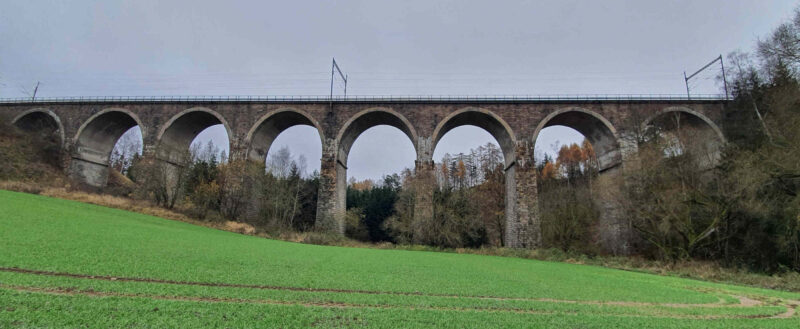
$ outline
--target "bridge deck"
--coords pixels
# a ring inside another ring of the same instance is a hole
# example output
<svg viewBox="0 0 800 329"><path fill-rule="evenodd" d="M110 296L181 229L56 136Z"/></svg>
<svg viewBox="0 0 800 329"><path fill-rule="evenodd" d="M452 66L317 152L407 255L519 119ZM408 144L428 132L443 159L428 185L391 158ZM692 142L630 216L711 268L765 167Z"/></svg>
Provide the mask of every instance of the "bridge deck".
<svg viewBox="0 0 800 329"><path fill-rule="evenodd" d="M122 102L139 103L192 103L196 102L243 103L271 103L275 102L284 103L290 102L303 103L325 103L329 102L342 103L452 103L501 103L505 102L524 103L595 102L669 102L714 103L726 100L725 95L717 94L707 94L687 96L676 94L600 94L564 95L489 95L455 96L442 95L418 96L379 95L361 96L214 96L88 96L31 98L0 98L0 104L18 104L27 103L46 104L69 103L118 103Z"/></svg>

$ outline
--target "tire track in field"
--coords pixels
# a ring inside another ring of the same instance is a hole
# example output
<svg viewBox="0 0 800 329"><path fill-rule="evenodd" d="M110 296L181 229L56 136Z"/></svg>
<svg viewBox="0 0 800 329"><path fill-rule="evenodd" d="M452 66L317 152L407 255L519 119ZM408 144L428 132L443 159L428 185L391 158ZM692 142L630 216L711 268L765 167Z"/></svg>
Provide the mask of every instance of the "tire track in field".
<svg viewBox="0 0 800 329"><path fill-rule="evenodd" d="M738 296L731 296L741 301L739 304L726 305L724 299L718 297L718 302L701 304L679 303L663 303L616 301L568 300L548 298L534 298L491 296L472 296L449 294L440 294L417 292L402 292L317 288L291 287L281 286L210 282L182 281L151 278L141 278L83 274L27 269L12 267L0 267L0 272L6 272L44 276L63 277L103 281L149 283L175 285L249 289L306 292L340 293L349 294L383 295L433 297L464 299L482 299L506 301L522 301L573 304L609 306L618 306L637 307L650 306L676 308L706 308L723 306L730 307L749 307L748 299ZM781 305L787 307L787 312L793 311L793 306Z"/></svg>
<svg viewBox="0 0 800 329"><path fill-rule="evenodd" d="M722 299L714 303L698 304L664 303L609 301L571 300L565 300L546 298L507 297L497 296L475 296L448 294L441 294L417 292L403 292L360 290L321 288L313 288L244 284L230 283L185 281L150 278L141 278L83 274L27 269L12 267L0 267L0 272L6 272L47 276L121 282L155 283L162 284L192 286L233 288L286 291L340 293L353 294L410 296L479 299L544 302L626 306L658 306L681 307L714 307L725 303Z"/></svg>
<svg viewBox="0 0 800 329"><path fill-rule="evenodd" d="M310 302L288 301L265 299L247 299L224 297L170 296L151 294L138 294L96 291L92 290L79 290L71 288L43 288L0 284L0 289L7 289L20 292L67 296L83 296L96 298L107 297L132 298L143 298L156 300L192 302L223 303L297 306L348 309L389 309L441 311L505 313L540 315L579 315L578 311L550 311L495 307L453 307L431 306L381 305L358 304L339 302ZM633 314L599 314L591 313L596 315L618 317L655 318L688 319L731 319L784 318L786 314L770 315L674 315L655 314L651 315Z"/></svg>
<svg viewBox="0 0 800 329"><path fill-rule="evenodd" d="M215 282L204 282L172 280L152 278L140 278L102 275L94 275L26 269L13 267L0 267L0 271L7 272L38 275L108 281L127 282L155 283L164 284L194 286L215 287L238 288L266 290L276 290L306 292L356 293L359 294L382 295L420 296L441 297L466 298L477 298L506 299L506 297L482 296L463 296L447 294L434 294L418 292L402 292L380 291L319 288L290 287L286 286L258 285Z"/></svg>

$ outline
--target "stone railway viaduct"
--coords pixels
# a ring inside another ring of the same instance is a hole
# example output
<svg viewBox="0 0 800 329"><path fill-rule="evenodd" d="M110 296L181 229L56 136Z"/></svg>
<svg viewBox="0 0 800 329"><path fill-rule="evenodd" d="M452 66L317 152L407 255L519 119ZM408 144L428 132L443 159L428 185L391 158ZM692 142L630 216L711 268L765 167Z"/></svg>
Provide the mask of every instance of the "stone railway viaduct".
<svg viewBox="0 0 800 329"><path fill-rule="evenodd" d="M682 122L707 130L715 136L715 141L696 141L700 143L724 143L721 127L725 102L712 98L696 100L676 97L564 98L358 98L308 98L126 99L43 99L34 101L0 100L0 118L25 129L48 127L60 136L65 159L64 168L71 177L89 185L102 186L106 184L110 154L118 138L131 127L139 126L143 136L144 155L174 166L182 166L185 153L196 135L209 126L223 124L229 136L231 160L244 159L263 162L274 139L284 130L295 125L306 125L317 129L322 146L321 173L316 225L319 229L343 233L348 155L354 142L362 132L379 124L397 127L410 139L416 150L415 175L417 194L414 217L424 218L433 216L434 165L432 156L439 140L451 129L464 125L473 125L484 129L496 139L504 155L506 179L506 229L504 241L507 246L536 248L540 243L534 151L534 145L541 129L555 125L571 127L589 139L595 150L604 186L611 189L621 186L620 172L636 149L635 136L667 114L679 116ZM610 203L601 201L603 208L601 219L608 222L612 239L618 230L618 211Z"/></svg>

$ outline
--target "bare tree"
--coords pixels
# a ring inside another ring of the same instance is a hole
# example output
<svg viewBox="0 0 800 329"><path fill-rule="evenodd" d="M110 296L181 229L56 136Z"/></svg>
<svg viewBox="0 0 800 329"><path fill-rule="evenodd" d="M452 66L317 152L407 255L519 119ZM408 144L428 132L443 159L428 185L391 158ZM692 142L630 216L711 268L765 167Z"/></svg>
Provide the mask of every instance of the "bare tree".
<svg viewBox="0 0 800 329"><path fill-rule="evenodd" d="M135 157L141 156L142 152L141 132L138 127L133 127L123 134L116 143L112 151L109 161L111 167L124 174L126 174L133 163Z"/></svg>

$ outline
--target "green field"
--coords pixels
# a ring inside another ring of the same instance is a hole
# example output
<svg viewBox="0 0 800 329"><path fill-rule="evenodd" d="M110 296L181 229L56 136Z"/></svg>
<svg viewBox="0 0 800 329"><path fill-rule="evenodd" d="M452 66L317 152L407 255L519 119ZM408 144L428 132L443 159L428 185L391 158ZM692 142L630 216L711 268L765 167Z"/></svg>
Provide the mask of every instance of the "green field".
<svg viewBox="0 0 800 329"><path fill-rule="evenodd" d="M743 287L580 265L478 255L316 246L277 241L216 230L120 210L0 190L0 327L275 327L354 327L528 328L547 327L593 328L739 328L799 328L800 316L793 314L800 294Z"/></svg>

